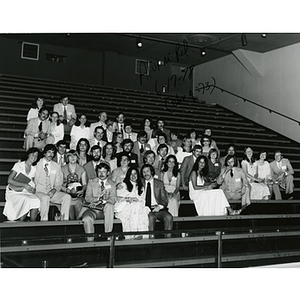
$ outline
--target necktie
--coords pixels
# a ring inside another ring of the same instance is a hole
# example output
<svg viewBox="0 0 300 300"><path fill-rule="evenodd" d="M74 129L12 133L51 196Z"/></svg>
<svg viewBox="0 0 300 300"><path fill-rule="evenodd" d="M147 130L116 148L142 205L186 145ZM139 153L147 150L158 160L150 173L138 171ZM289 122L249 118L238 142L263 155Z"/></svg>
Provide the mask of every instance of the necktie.
<svg viewBox="0 0 300 300"><path fill-rule="evenodd" d="M42 121L41 121L38 127L38 128L41 133L42 129Z"/></svg>
<svg viewBox="0 0 300 300"><path fill-rule="evenodd" d="M98 141L98 145L100 148L100 141Z"/></svg>
<svg viewBox="0 0 300 300"><path fill-rule="evenodd" d="M66 106L64 106L64 110L63 115L64 113L64 119L67 119L67 113Z"/></svg>
<svg viewBox="0 0 300 300"><path fill-rule="evenodd" d="M230 172L230 176L233 177L233 170L231 168Z"/></svg>
<svg viewBox="0 0 300 300"><path fill-rule="evenodd" d="M103 192L105 188L104 186L104 182L102 180L101 183L101 192Z"/></svg>
<svg viewBox="0 0 300 300"><path fill-rule="evenodd" d="M121 124L120 127L120 131L123 132L123 124Z"/></svg>
<svg viewBox="0 0 300 300"><path fill-rule="evenodd" d="M146 194L146 206L148 206L151 210L151 186L150 182L147 183Z"/></svg>
<svg viewBox="0 0 300 300"><path fill-rule="evenodd" d="M162 170L164 166L164 159L162 158L160 162L160 170Z"/></svg>
<svg viewBox="0 0 300 300"><path fill-rule="evenodd" d="M144 148L142 144L141 146L140 151L141 155L144 151Z"/></svg>
<svg viewBox="0 0 300 300"><path fill-rule="evenodd" d="M49 177L49 172L48 165L50 164L46 163L44 167L44 169L47 177L48 175Z"/></svg>
<svg viewBox="0 0 300 300"><path fill-rule="evenodd" d="M131 135L129 134L128 133L128 138L131 139Z"/></svg>
<svg viewBox="0 0 300 300"><path fill-rule="evenodd" d="M63 156L61 154L59 161L60 166L63 166Z"/></svg>

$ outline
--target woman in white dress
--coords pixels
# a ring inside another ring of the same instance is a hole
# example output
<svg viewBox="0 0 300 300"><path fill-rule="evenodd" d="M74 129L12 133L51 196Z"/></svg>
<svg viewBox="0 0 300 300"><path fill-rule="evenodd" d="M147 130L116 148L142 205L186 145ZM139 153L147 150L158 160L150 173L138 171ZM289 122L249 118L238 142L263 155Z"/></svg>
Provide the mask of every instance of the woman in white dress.
<svg viewBox="0 0 300 300"><path fill-rule="evenodd" d="M210 216L227 215L228 213L231 215L239 214L239 211L236 211L231 208L225 196L224 192L220 189L213 189L216 187L216 183L211 183L208 178L208 160L206 156L202 155L196 159L189 180L189 195L191 200L194 201L195 207L199 216Z"/></svg>
<svg viewBox="0 0 300 300"><path fill-rule="evenodd" d="M145 205L145 199L142 198L143 192L143 187L138 170L137 168L131 167L127 172L124 181L120 184L118 186L117 192L118 200L114 207L115 213L116 218L120 219L122 223L123 230L124 232L137 231L149 231L149 222L148 215L150 211L149 207ZM148 237L148 235L133 235L126 235L125 238L127 239L134 238L139 239L143 237Z"/></svg>
<svg viewBox="0 0 300 300"><path fill-rule="evenodd" d="M59 115L57 112L52 112L51 117L51 126L50 124L51 129L51 133L54 137L54 144L55 144L59 141L64 139L64 126L61 122L60 124Z"/></svg>
<svg viewBox="0 0 300 300"><path fill-rule="evenodd" d="M111 142L107 142L103 148L103 154L102 156L104 160L110 164L110 168L111 172L115 169L117 168L117 159L115 155L116 153L116 149Z"/></svg>
<svg viewBox="0 0 300 300"><path fill-rule="evenodd" d="M257 170L258 176L262 181L264 183L268 186L270 193L270 194L268 197L268 199L270 199L272 194L272 189L273 191L272 184L273 184L271 174L270 165L268 161L266 161L267 157L267 153L265 150L261 150L259 153L258 159L255 163L257 166Z"/></svg>
<svg viewBox="0 0 300 300"><path fill-rule="evenodd" d="M44 104L44 99L41 97L37 97L31 106L30 110L28 111L27 118L27 123L31 118L35 118L38 117L38 113L41 107L42 108Z"/></svg>
<svg viewBox="0 0 300 300"><path fill-rule="evenodd" d="M268 186L264 183L263 179L258 177L257 169L257 165L254 161L253 156L253 151L250 147L246 147L244 153L244 159L243 159L241 164L243 171L244 171L251 186L250 199L260 200L263 199L268 199L270 195L270 192Z"/></svg>
<svg viewBox="0 0 300 300"><path fill-rule="evenodd" d="M84 138L89 139L90 127L87 126L87 118L85 114L81 114L79 118L79 124L75 123L74 127L73 125L70 134L71 140L70 145L70 149L74 149L75 151L78 141L82 138Z"/></svg>
<svg viewBox="0 0 300 300"><path fill-rule="evenodd" d="M37 217L39 210L40 206L40 202L39 198L35 194L35 190L34 179L36 171L36 167L33 165L37 162L39 151L37 148L30 148L26 153L25 160L15 163L8 177L8 184L6 188L6 201L3 213L9 221L24 221L29 212L30 216L30 220L35 221ZM25 181L17 178L24 175L25 175L24 179L28 179L28 183L25 183Z"/></svg>
<svg viewBox="0 0 300 300"><path fill-rule="evenodd" d="M179 191L180 185L180 177L178 163L175 155L168 155L164 163L163 169L161 175L161 179L164 183L165 189L167 193L169 201L168 206L169 211L172 216L177 218L179 209L180 203L180 195Z"/></svg>

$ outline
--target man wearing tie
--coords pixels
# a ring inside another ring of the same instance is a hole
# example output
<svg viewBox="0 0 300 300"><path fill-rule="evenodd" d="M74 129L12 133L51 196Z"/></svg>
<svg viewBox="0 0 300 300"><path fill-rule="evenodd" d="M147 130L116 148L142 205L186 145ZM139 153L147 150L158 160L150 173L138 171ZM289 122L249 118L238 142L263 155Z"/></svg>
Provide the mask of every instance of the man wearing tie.
<svg viewBox="0 0 300 300"><path fill-rule="evenodd" d="M86 172L87 180L92 179L97 177L96 168L101 162L105 162L101 160L101 152L102 150L100 146L96 145L94 145L91 149L92 160L83 165L84 168Z"/></svg>
<svg viewBox="0 0 300 300"><path fill-rule="evenodd" d="M149 219L149 230L154 231L156 219L164 223L164 230L172 230L173 224L173 217L168 211L168 197L164 185L162 181L154 178L155 172L153 166L149 165L150 164L146 164L142 166L141 173L142 181L144 188L144 195L146 202L146 206L148 206L151 211L148 215ZM170 233L165 236L170 237Z"/></svg>
<svg viewBox="0 0 300 300"><path fill-rule="evenodd" d="M51 144L54 143L54 137L51 133L50 122L48 119L49 115L49 110L45 107L43 107L39 110L38 117L30 119L28 122L27 127L25 131L25 148L26 152L29 148L35 147L39 149L43 149L47 144Z"/></svg>
<svg viewBox="0 0 300 300"><path fill-rule="evenodd" d="M139 131L137 135L137 141L134 142L132 152L138 155L138 166L140 169L144 162L143 160L144 154L146 151L151 150L151 149L150 145L146 143L147 141L147 135L146 131Z"/></svg>
<svg viewBox="0 0 300 300"><path fill-rule="evenodd" d="M157 174L159 179L161 178L161 172L163 168L165 160L168 154L168 146L165 144L160 144L157 149L157 154L154 161L153 166L155 170L155 174Z"/></svg>
<svg viewBox="0 0 300 300"><path fill-rule="evenodd" d="M103 127L101 126L99 126L95 128L94 133L94 139L93 137L90 141L90 147L97 145L103 148L106 143L106 141L104 139L105 135L105 131Z"/></svg>
<svg viewBox="0 0 300 300"><path fill-rule="evenodd" d="M67 144L65 140L61 140L57 142L56 146L57 150L56 154L53 159L54 162L58 163L61 167L67 163L67 159L66 154Z"/></svg>
<svg viewBox="0 0 300 300"><path fill-rule="evenodd" d="M118 128L117 131L122 133L123 135L124 133L125 128L124 125L125 117L123 113L119 113L116 118L118 125L117 123Z"/></svg>
<svg viewBox="0 0 300 300"><path fill-rule="evenodd" d="M75 122L77 117L74 105L73 105L69 103L70 101L68 96L62 96L60 101L61 102L54 105L53 110L59 114L59 118L60 120L64 125L64 129L65 133L70 133L71 129Z"/></svg>
<svg viewBox="0 0 300 300"><path fill-rule="evenodd" d="M82 208L82 209L78 217L79 219L82 214L82 219L85 233L94 233L94 221L97 219L104 219L104 232L111 232L113 228L114 210L114 205L117 199L116 185L114 181L110 180L108 177L110 173L110 167L108 163L104 162L97 165L96 169L97 177L89 180L87 186L85 199L87 203L87 206ZM87 239L92 242L93 238L92 237Z"/></svg>
<svg viewBox="0 0 300 300"><path fill-rule="evenodd" d="M71 202L71 197L68 193L61 192L61 188L63 183L63 175L60 166L55 162L53 160L56 150L55 146L52 144L47 144L44 149L44 156L38 163L36 167L35 186L36 184L36 195L41 201L40 205L40 209L41 221L47 221L50 203L58 204L60 208L61 216L62 220L69 220L69 213Z"/></svg>
<svg viewBox="0 0 300 300"><path fill-rule="evenodd" d="M227 155L224 165L218 178L217 183L222 186L220 187L223 191L228 201L231 200L237 200L242 199L241 207L241 211L242 210L251 204L250 199L250 185L244 172L241 168L237 167L237 160L236 156L232 155Z"/></svg>

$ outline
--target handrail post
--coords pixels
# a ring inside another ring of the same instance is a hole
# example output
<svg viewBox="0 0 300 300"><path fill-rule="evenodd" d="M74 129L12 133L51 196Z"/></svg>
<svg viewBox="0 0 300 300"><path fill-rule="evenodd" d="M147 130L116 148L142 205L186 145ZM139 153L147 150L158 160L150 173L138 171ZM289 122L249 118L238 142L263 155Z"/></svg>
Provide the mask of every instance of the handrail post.
<svg viewBox="0 0 300 300"><path fill-rule="evenodd" d="M216 234L218 238L218 251L217 262L217 266L218 268L222 268L222 234L224 234L220 231L218 231L214 234Z"/></svg>
<svg viewBox="0 0 300 300"><path fill-rule="evenodd" d="M109 263L108 267L111 268L115 267L114 266L114 262L115 250L115 236L114 234L110 236L110 244L109 259Z"/></svg>

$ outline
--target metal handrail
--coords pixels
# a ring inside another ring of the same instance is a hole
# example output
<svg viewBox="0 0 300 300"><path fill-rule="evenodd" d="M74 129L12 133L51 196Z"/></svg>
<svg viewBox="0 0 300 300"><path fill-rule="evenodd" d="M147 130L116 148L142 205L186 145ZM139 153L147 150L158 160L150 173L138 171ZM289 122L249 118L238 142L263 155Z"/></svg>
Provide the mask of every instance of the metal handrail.
<svg viewBox="0 0 300 300"><path fill-rule="evenodd" d="M271 113L275 113L285 118L295 122L300 126L300 121L285 115L279 112L269 108L263 105L257 103L253 101L239 95L229 91L214 84L210 84L194 90L199 91L203 90L203 93L205 89L208 90L211 88L220 90L221 92L225 92L236 97L241 99L245 102L248 102L255 105L267 110ZM210 92L212 93L213 90Z"/></svg>

